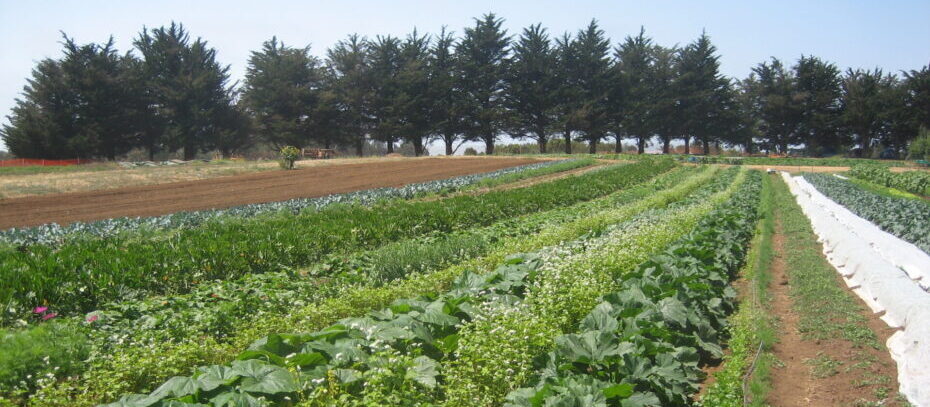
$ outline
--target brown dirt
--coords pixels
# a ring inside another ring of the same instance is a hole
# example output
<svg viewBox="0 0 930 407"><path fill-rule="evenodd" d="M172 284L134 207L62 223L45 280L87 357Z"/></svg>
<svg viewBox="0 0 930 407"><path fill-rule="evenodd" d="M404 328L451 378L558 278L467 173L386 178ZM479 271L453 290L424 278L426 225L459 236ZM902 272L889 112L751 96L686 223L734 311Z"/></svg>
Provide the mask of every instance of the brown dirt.
<svg viewBox="0 0 930 407"><path fill-rule="evenodd" d="M76 221L88 221L127 216L152 216L184 211L227 207L255 203L279 201L302 197L314 197L380 187L389 187L462 175L490 171L539 161L531 158L429 158L321 166L291 171L272 171L201 180L119 188L97 191L38 196L0 200L0 229L36 225L53 222L64 224Z"/></svg>
<svg viewBox="0 0 930 407"><path fill-rule="evenodd" d="M774 407L817 406L854 406L861 400L875 400L874 385L856 385L857 381L882 375L891 378L891 382L885 385L891 389L892 400L898 388L896 367L887 352L869 348L856 348L851 342L841 338L813 341L804 339L798 330L799 315L793 308L793 302L789 294L790 288L784 254L786 237L782 232L780 221L776 217L776 225L772 243L774 255L771 271L773 278L770 286L772 313L779 318L779 338L773 349L774 355L782 365L775 367L771 375L771 388L767 402ZM841 362L836 374L826 377L817 377L812 373L811 366L804 362L824 355ZM878 336L883 344L894 331L873 315L864 310L869 326ZM874 360L866 370L850 367L860 362L865 358ZM837 273L837 284L843 284Z"/></svg>

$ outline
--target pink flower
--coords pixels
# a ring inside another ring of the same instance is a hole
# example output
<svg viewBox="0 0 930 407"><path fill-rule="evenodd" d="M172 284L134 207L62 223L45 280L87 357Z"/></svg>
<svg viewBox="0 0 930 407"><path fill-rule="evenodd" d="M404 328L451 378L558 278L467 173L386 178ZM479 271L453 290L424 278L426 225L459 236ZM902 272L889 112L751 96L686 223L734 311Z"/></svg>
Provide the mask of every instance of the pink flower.
<svg viewBox="0 0 930 407"><path fill-rule="evenodd" d="M89 317L85 320L89 323L96 322L94 321L98 320L98 315L93 315Z"/></svg>
<svg viewBox="0 0 930 407"><path fill-rule="evenodd" d="M50 313L43 315L42 319L44 320L42 321L46 321L57 316L57 313L53 313Z"/></svg>
<svg viewBox="0 0 930 407"><path fill-rule="evenodd" d="M47 311L48 309L49 308L44 306L42 307L38 307L34 308L33 312L37 314L41 314Z"/></svg>

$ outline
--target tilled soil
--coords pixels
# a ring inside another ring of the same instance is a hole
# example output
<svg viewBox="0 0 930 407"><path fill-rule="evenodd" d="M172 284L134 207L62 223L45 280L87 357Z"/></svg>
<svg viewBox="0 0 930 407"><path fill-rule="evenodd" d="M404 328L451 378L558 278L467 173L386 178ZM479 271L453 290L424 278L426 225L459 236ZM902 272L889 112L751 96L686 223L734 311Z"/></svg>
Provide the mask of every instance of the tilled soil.
<svg viewBox="0 0 930 407"><path fill-rule="evenodd" d="M290 171L273 171L174 183L120 188L97 191L38 196L0 200L0 229L38 225L52 222L66 224L77 221L89 221L128 216L153 216L183 211L221 208L256 203L280 201L304 197L315 197L381 187L390 187L463 175L486 172L536 162L529 158L476 158L436 158L322 166Z"/></svg>

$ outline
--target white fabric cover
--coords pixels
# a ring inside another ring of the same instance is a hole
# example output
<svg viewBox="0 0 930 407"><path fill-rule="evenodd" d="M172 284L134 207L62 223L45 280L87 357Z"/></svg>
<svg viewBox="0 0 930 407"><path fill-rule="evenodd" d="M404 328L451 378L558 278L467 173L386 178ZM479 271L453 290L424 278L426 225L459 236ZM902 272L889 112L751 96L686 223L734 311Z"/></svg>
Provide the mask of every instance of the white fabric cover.
<svg viewBox="0 0 930 407"><path fill-rule="evenodd" d="M930 256L912 244L881 230L876 226L826 197L801 177L793 177L782 171L782 175L805 215L809 218L827 259L836 269L853 292L862 299L873 312L882 314L880 318L891 327L900 330L889 338L886 345L897 365L900 390L913 405L930 407L930 320L930 260Z"/></svg>

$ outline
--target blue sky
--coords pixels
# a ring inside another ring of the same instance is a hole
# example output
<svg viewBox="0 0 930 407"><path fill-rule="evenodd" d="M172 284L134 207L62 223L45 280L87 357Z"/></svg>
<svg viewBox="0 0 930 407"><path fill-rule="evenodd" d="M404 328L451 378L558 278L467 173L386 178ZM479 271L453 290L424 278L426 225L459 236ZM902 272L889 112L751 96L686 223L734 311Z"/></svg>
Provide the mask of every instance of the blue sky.
<svg viewBox="0 0 930 407"><path fill-rule="evenodd" d="M472 23L472 18L490 11L504 18L509 33L518 34L522 27L540 22L554 34L577 31L595 17L615 44L641 27L662 45L686 44L706 30L719 50L723 74L740 78L748 74L752 66L773 56L794 62L801 54L819 56L837 64L841 69L878 67L895 72L919 68L930 62L930 0L890 1L636 1L301 1L100 1L0 0L0 114L3 124L36 61L60 55L60 30L75 38L79 43L102 42L113 34L121 51L130 50L131 42L143 26L156 27L175 21L184 23L194 37L201 36L217 49L220 62L230 65L233 79L241 79L250 52L275 35L290 45L311 45L314 53L323 56L325 49L352 32L371 37L378 34L405 35L415 27L422 32L437 32L444 24L457 33Z"/></svg>

